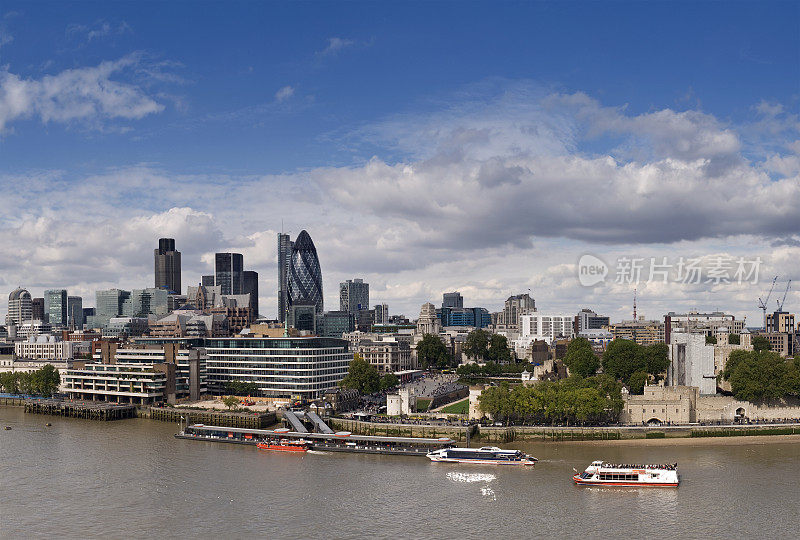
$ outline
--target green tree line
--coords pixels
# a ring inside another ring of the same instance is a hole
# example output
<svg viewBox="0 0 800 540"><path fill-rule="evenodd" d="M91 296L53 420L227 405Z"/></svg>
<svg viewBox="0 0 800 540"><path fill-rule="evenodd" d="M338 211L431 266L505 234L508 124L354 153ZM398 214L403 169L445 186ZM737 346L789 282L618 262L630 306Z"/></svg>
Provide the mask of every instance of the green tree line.
<svg viewBox="0 0 800 540"><path fill-rule="evenodd" d="M496 420L527 424L556 423L562 424L616 422L624 404L621 395L622 385L611 377L606 375L584 378L576 374L568 378L554 382L542 381L530 386L520 384L511 389L507 383L485 389L479 398L481 411L491 416Z"/></svg>
<svg viewBox="0 0 800 540"><path fill-rule="evenodd" d="M38 370L30 372L10 372L0 373L0 386L5 393L16 394L34 395L46 397L50 397L57 392L60 384L60 376L58 372L52 365L48 364Z"/></svg>
<svg viewBox="0 0 800 540"><path fill-rule="evenodd" d="M355 353L354 358L350 363L348 373L340 383L340 387L355 389L364 394L370 394L379 391L384 391L399 385L399 380L397 376L391 373L387 373L381 377L376 368L360 355Z"/></svg>
<svg viewBox="0 0 800 540"><path fill-rule="evenodd" d="M800 397L800 355L790 359L783 359L778 353L765 350L762 345L759 350L750 351L738 350L732 351L724 369L720 376L731 384L732 392L736 398L745 401L775 400L790 397Z"/></svg>

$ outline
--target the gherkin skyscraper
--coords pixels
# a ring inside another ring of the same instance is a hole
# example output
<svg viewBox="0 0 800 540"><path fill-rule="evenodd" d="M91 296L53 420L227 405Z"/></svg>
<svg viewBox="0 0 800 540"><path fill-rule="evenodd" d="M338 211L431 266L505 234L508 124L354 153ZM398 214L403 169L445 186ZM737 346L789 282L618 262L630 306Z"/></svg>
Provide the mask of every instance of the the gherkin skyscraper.
<svg viewBox="0 0 800 540"><path fill-rule="evenodd" d="M321 268L314 244L310 236L306 231L302 230L293 245L288 280L289 304L314 304L316 313L323 314L323 293Z"/></svg>

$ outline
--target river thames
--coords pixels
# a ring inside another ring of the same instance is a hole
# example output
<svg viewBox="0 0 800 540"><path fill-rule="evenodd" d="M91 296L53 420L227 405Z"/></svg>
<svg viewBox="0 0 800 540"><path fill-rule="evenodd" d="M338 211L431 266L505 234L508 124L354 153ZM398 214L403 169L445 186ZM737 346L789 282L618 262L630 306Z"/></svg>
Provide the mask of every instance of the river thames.
<svg viewBox="0 0 800 540"><path fill-rule="evenodd" d="M21 408L0 408L0 425L13 427L0 433L0 483L0 537L141 537L318 538L405 537L410 538L641 537L797 537L800 527L799 442L780 442L766 437L740 444L711 444L706 440L673 445L518 443L504 446L522 449L541 459L535 468L437 464L421 458L331 453L286 454L260 451L253 447L174 439L177 425L145 420L98 422L25 414ZM571 483L573 467L580 470L595 458L619 462L678 462L682 485L676 489L624 489L580 488Z"/></svg>

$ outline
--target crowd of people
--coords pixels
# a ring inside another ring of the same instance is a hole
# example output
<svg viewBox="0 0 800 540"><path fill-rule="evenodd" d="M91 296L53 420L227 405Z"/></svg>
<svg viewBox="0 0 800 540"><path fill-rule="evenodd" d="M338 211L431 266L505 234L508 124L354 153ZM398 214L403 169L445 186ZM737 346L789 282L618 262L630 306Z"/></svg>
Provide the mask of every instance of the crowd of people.
<svg viewBox="0 0 800 540"><path fill-rule="evenodd" d="M602 468L625 469L649 469L672 470L677 470L678 463L670 464L623 464L603 463Z"/></svg>

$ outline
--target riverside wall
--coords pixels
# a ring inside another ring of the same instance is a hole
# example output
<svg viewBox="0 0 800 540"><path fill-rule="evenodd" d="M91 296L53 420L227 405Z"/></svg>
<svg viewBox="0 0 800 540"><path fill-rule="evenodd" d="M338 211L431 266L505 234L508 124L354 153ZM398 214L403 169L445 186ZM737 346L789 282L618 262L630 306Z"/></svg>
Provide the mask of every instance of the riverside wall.
<svg viewBox="0 0 800 540"><path fill-rule="evenodd" d="M411 424L378 423L336 418L325 419L335 429L366 435L383 436L426 437L434 438L448 437L459 442L467 442L467 432L471 443L507 443L517 441L561 442L570 441L592 441L638 439L662 439L700 437L775 435L800 434L800 423L790 424L754 425L652 426L574 426L516 426L502 427L473 425L469 426L443 426Z"/></svg>

